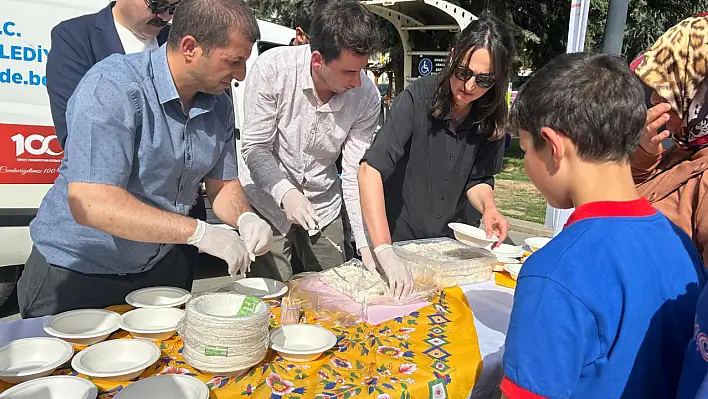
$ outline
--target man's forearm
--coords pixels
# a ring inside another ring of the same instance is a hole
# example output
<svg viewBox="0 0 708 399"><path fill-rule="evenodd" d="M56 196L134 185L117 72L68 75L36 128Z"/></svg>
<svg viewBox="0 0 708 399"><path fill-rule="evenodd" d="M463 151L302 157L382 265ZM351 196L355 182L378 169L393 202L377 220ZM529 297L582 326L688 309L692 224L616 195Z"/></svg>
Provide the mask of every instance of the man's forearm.
<svg viewBox="0 0 708 399"><path fill-rule="evenodd" d="M473 206L476 209L482 214L488 209L496 207L494 200L494 195L493 188L489 185L485 183L481 183L483 184L478 184L469 189L466 194L468 200Z"/></svg>
<svg viewBox="0 0 708 399"><path fill-rule="evenodd" d="M374 168L364 162L360 168L358 176L362 215L368 230L371 241L372 247L376 247L383 244L392 244L386 213L383 184L380 173Z"/></svg>
<svg viewBox="0 0 708 399"><path fill-rule="evenodd" d="M242 186L238 180L215 184L222 186L217 188L212 187L214 183L207 181L207 193L212 202L212 209L217 217L225 223L235 228L238 228L237 223L238 219L243 213L251 211L248 201Z"/></svg>
<svg viewBox="0 0 708 399"><path fill-rule="evenodd" d="M197 221L188 217L155 208L140 201L123 188L108 185L87 183L69 183L68 196L70 209L76 222L82 225L93 228L124 239L140 242L174 244L186 244L196 229Z"/></svg>

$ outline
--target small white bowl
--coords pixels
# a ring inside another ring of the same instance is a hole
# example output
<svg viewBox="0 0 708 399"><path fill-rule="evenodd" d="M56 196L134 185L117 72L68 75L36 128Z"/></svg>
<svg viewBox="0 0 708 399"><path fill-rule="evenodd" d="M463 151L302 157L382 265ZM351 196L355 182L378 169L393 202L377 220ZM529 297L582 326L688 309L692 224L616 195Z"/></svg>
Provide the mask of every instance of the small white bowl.
<svg viewBox="0 0 708 399"><path fill-rule="evenodd" d="M43 337L15 340L0 348L0 380L10 384L15 384L50 375L60 366L70 360L74 353L73 345L60 339Z"/></svg>
<svg viewBox="0 0 708 399"><path fill-rule="evenodd" d="M0 399L96 399L98 395L98 389L93 383L83 378L72 376L49 376L25 382L10 388L2 393L0 393Z"/></svg>
<svg viewBox="0 0 708 399"><path fill-rule="evenodd" d="M496 248L492 249L490 244L487 248L495 255L499 258L501 257L506 258L519 258L523 256L524 252L523 248L516 246L503 243Z"/></svg>
<svg viewBox="0 0 708 399"><path fill-rule="evenodd" d="M335 346L337 342L337 337L330 331L324 328L318 326L303 324L294 324L282 326L271 331L270 336L271 348L278 352L281 357L289 361L296 362L305 362L312 361L318 358L325 352Z"/></svg>
<svg viewBox="0 0 708 399"><path fill-rule="evenodd" d="M546 237L532 237L525 240L525 244L530 248L532 252L536 252L537 251L551 241L551 239Z"/></svg>
<svg viewBox="0 0 708 399"><path fill-rule="evenodd" d="M185 311L175 308L137 308L122 315L119 320L119 324L120 328L128 332L135 338L148 339L154 341L161 341L169 338L175 335L179 321L185 316Z"/></svg>
<svg viewBox="0 0 708 399"><path fill-rule="evenodd" d="M137 308L156 308L177 307L183 305L191 298L191 293L183 288L162 286L163 287L150 287L137 290L130 293L125 297L125 302Z"/></svg>
<svg viewBox="0 0 708 399"><path fill-rule="evenodd" d="M491 243L494 243L499 241L498 237L494 236L487 238L485 231L479 228L461 223L449 223L448 225L454 232L455 238L459 241L469 245L483 248L487 246Z"/></svg>
<svg viewBox="0 0 708 399"><path fill-rule="evenodd" d="M519 263L517 264L505 264L504 266L505 270L509 273L512 278L512 279L516 280L518 279L518 275L521 269L522 265L523 264Z"/></svg>
<svg viewBox="0 0 708 399"><path fill-rule="evenodd" d="M186 375L169 374L159 375L140 380L125 387L115 396L115 399L134 399L157 398L202 399L209 399L209 390L206 384L194 377Z"/></svg>
<svg viewBox="0 0 708 399"><path fill-rule="evenodd" d="M43 328L46 333L54 337L60 338L79 345L91 345L103 341L111 334L119 329L118 321L120 317L118 313L112 311L97 309L83 309L64 312L57 315L45 321Z"/></svg>
<svg viewBox="0 0 708 399"><path fill-rule="evenodd" d="M147 340L127 339L117 339L103 342L89 347L76 355L72 361L72 368L81 374L106 381L129 381L135 379L160 358L160 349L153 343Z"/></svg>
<svg viewBox="0 0 708 399"><path fill-rule="evenodd" d="M251 296L263 299L272 299L281 297L288 292L288 287L283 282L267 278L247 278L239 280L233 283L232 290L237 293L244 295Z"/></svg>

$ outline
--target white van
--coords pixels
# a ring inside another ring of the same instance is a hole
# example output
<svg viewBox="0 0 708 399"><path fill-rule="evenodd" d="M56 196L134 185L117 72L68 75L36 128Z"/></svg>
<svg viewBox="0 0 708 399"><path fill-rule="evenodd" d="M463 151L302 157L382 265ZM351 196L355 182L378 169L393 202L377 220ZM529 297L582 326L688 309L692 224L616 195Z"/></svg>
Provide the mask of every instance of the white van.
<svg viewBox="0 0 708 399"><path fill-rule="evenodd" d="M0 16L0 306L6 301L15 287L20 268L28 257L32 246L28 226L47 191L56 177L62 154L54 132L46 89L45 66L51 43L50 36L51 29L60 22L77 16L96 12L107 5L105 0L2 0L2 12ZM282 45L288 45L295 32L291 29L264 21L258 21L262 40L255 44L246 68L252 66L259 54L271 48ZM244 94L242 85L232 86L237 129L243 119L242 99Z"/></svg>

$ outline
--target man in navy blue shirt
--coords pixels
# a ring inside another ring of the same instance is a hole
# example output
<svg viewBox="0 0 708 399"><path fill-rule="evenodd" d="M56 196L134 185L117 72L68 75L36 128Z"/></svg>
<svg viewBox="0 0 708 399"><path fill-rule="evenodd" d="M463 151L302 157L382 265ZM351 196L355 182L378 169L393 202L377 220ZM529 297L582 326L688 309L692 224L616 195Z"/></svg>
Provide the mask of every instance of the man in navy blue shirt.
<svg viewBox="0 0 708 399"><path fill-rule="evenodd" d="M528 258L519 274L503 361L504 375L501 390L509 399L532 398L674 398L677 391L684 351L692 334L696 301L704 282L701 260L690 238L638 194L631 174L630 157L638 145L647 114L642 85L622 60L609 56L577 53L561 56L537 72L520 90L510 113L512 130L519 133L526 173L551 206L561 209L576 208L563 231L543 248Z"/></svg>
<svg viewBox="0 0 708 399"><path fill-rule="evenodd" d="M260 35L255 17L243 0L183 0L176 13L167 43L156 50L128 55L112 55L95 65L80 82L69 102L66 116L69 138L57 180L44 199L29 231L35 244L18 285L20 311L23 317L35 317L80 308L99 308L122 303L127 294L136 289L159 285L182 286L188 274L187 260L174 245L189 244L226 261L232 276L245 273L254 257L268 251L272 233L269 225L251 212L238 178L234 140L234 120L232 103L225 93L233 79L243 80L252 46ZM194 193L203 178L216 216L240 232L213 226L187 216L194 202Z"/></svg>

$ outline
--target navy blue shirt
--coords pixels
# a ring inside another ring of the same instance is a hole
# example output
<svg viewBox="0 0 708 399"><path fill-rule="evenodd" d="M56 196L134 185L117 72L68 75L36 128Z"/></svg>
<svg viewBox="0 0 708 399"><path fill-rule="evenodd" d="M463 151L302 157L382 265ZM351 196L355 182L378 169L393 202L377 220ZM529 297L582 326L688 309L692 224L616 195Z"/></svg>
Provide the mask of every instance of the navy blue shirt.
<svg viewBox="0 0 708 399"><path fill-rule="evenodd" d="M92 67L82 80L69 101L66 115L69 134L58 178L45 197L30 228L31 238L48 263L83 273L108 274L136 273L148 270L172 249L173 245L137 242L120 238L75 222L68 206L68 183L73 182L99 183L123 188L142 202L165 211L187 215L191 209L200 180L205 177L223 180L233 180L238 178L235 149L233 105L227 95L197 94L188 115L184 113L167 61L166 47L129 55L112 55Z"/></svg>
<svg viewBox="0 0 708 399"><path fill-rule="evenodd" d="M692 399L697 398L704 399L708 399L708 289L704 289L698 301L696 316L694 322L694 335L688 346L684 361L684 364L679 387L678 399Z"/></svg>
<svg viewBox="0 0 708 399"><path fill-rule="evenodd" d="M692 334L696 300L704 284L701 259L689 237L643 199L638 201L593 203L580 206L571 216L567 227L547 245L527 259L519 275L503 361L505 376L501 389L510 398L672 398L676 395L684 351Z"/></svg>

